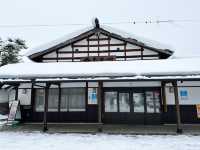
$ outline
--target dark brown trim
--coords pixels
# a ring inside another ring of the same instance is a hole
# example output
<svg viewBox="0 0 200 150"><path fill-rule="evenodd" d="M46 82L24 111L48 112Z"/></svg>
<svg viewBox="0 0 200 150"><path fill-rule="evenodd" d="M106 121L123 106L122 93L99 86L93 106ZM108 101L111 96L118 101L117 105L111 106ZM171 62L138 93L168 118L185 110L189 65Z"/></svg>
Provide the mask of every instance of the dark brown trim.
<svg viewBox="0 0 200 150"><path fill-rule="evenodd" d="M48 103L49 89L50 85L51 84L47 83L45 89L44 88L45 93L44 98L45 96L44 106L43 121L43 130L45 133L48 129L47 124L47 117L48 107Z"/></svg>
<svg viewBox="0 0 200 150"><path fill-rule="evenodd" d="M161 82L161 94L163 106L163 112L167 112L167 105L166 96L165 87L166 83L165 82Z"/></svg>
<svg viewBox="0 0 200 150"><path fill-rule="evenodd" d="M110 40L110 38L98 38L100 39L96 38L91 38L86 40L91 41L97 41L100 40L98 41Z"/></svg>
<svg viewBox="0 0 200 150"><path fill-rule="evenodd" d="M18 99L18 86L16 86L15 89L15 101L19 100Z"/></svg>
<svg viewBox="0 0 200 150"><path fill-rule="evenodd" d="M58 86L58 112L60 112L61 104L61 83L59 83Z"/></svg>
<svg viewBox="0 0 200 150"><path fill-rule="evenodd" d="M144 49L145 48L141 47L141 60L143 60L143 55L144 57L143 53Z"/></svg>
<svg viewBox="0 0 200 150"><path fill-rule="evenodd" d="M87 45L88 47L87 47L87 56L89 57L89 51L90 51L90 47L89 47L89 40L87 41ZM88 38L89 39L89 38Z"/></svg>
<svg viewBox="0 0 200 150"><path fill-rule="evenodd" d="M176 110L177 124L177 133L182 133L181 121L180 108L179 102L178 91L177 83L178 82L174 81L172 83L174 90L174 94L175 100Z"/></svg>
<svg viewBox="0 0 200 150"><path fill-rule="evenodd" d="M87 58L85 57L59 57L58 60L68 60L73 58L73 60L78 59ZM129 55L131 56L126 56L126 58L139 58L142 56L140 55L131 55L133 56ZM156 57L158 57L158 55L143 55L143 58ZM43 58L43 60L55 60L56 62L56 58L52 58L54 57L50 58ZM115 56L113 57L120 58L125 58L125 56ZM108 57L106 56L97 56L100 57Z"/></svg>
<svg viewBox="0 0 200 150"><path fill-rule="evenodd" d="M100 52L100 45L99 36L99 32L97 36L98 40L97 42L98 42L97 46L98 44L97 48L98 46L98 57L100 55L99 50ZM92 46L91 45L91 47L92 47Z"/></svg>
<svg viewBox="0 0 200 150"><path fill-rule="evenodd" d="M124 50L125 61L127 57L126 58L127 54L127 50L126 47L127 43L125 41Z"/></svg>
<svg viewBox="0 0 200 150"><path fill-rule="evenodd" d="M124 52L124 50L110 50L109 47L108 45L108 50L93 51L87 51L89 50L85 51L79 51L74 53L89 53L87 52L92 53L99 53L97 52L102 53L116 52ZM126 52L134 52L141 51L141 49L126 49ZM65 53L69 54L73 53L70 51L59 51L58 53L62 54L62 53L66 54Z"/></svg>
<svg viewBox="0 0 200 150"><path fill-rule="evenodd" d="M71 45L72 49L72 57L69 58L72 59L72 63L74 60L74 45L73 44ZM57 58L60 59L62 57Z"/></svg>
<svg viewBox="0 0 200 150"><path fill-rule="evenodd" d="M107 44L98 44L100 45L96 44L94 45L90 45L90 47L105 47L110 46ZM126 44L122 43L117 43L119 44L110 44L111 47L112 46L124 46ZM74 47L87 47L89 45L74 45Z"/></svg>
<svg viewBox="0 0 200 150"><path fill-rule="evenodd" d="M109 36L108 45L108 56L110 56L110 38Z"/></svg>

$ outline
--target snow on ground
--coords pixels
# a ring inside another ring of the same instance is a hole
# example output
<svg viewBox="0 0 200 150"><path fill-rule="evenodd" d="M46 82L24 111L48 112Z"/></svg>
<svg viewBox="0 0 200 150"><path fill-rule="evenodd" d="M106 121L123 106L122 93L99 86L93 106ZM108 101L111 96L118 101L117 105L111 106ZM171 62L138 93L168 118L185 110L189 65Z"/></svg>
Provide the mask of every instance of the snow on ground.
<svg viewBox="0 0 200 150"><path fill-rule="evenodd" d="M8 117L7 115L1 115L0 113L0 120L5 119L9 118Z"/></svg>
<svg viewBox="0 0 200 150"><path fill-rule="evenodd" d="M4 150L19 150L23 149L30 150L45 150L43 149L50 150L104 150L161 150L199 150L200 146L200 136L189 136L183 135L175 136L169 135L165 136L161 136L155 135L156 136L128 135L113 135L99 134L95 135L87 134L45 134L37 132L35 133L11 132L0 132L0 147Z"/></svg>

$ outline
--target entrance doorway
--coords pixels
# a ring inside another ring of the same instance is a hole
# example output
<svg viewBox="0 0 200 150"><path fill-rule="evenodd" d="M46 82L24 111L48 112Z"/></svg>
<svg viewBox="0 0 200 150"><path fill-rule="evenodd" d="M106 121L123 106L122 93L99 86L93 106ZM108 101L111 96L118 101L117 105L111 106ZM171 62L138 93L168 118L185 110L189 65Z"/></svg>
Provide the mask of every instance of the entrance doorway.
<svg viewBox="0 0 200 150"><path fill-rule="evenodd" d="M104 93L103 118L103 122L106 123L114 123L139 124L160 124L161 122L161 107L160 88L153 87L153 88L122 88L118 87L120 88L104 88Z"/></svg>

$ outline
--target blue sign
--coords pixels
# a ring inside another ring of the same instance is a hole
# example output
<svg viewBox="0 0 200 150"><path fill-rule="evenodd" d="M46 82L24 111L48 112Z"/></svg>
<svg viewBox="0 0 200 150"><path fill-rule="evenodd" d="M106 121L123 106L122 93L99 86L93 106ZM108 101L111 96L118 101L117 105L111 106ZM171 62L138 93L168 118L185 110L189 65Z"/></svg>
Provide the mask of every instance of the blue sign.
<svg viewBox="0 0 200 150"><path fill-rule="evenodd" d="M180 94L181 99L185 100L188 99L188 91L186 90L182 90L181 89Z"/></svg>

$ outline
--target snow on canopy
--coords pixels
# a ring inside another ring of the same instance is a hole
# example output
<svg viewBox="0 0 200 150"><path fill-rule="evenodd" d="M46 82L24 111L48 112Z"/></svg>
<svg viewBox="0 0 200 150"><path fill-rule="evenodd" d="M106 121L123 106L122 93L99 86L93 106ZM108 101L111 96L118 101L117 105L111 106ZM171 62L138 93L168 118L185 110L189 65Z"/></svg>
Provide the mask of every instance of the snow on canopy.
<svg viewBox="0 0 200 150"><path fill-rule="evenodd" d="M141 43L142 43L147 46L150 47L158 49L168 50L172 50L172 47L169 46L165 44L162 44L159 42L145 38L128 33L115 28L109 26L101 25L100 28L105 30L111 33L113 33L122 36L124 38L130 38L136 40ZM25 54L26 56L30 56L30 55L44 51L57 45L62 43L66 42L66 41L78 36L81 34L93 29L94 29L94 26L90 26L85 28L84 28L75 32L68 34L62 37L45 44L28 50Z"/></svg>
<svg viewBox="0 0 200 150"><path fill-rule="evenodd" d="M64 78L71 77L75 78L84 77L122 77L139 76L143 77L154 76L183 76L196 75L200 75L200 58L196 58L192 59L173 59L153 60L149 60L127 61L115 61L93 62L78 62L46 63L25 63L11 64L4 66L0 67L0 79L11 79L16 78L20 79L27 78Z"/></svg>

